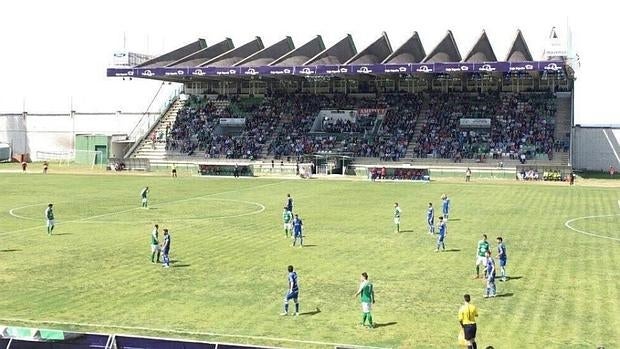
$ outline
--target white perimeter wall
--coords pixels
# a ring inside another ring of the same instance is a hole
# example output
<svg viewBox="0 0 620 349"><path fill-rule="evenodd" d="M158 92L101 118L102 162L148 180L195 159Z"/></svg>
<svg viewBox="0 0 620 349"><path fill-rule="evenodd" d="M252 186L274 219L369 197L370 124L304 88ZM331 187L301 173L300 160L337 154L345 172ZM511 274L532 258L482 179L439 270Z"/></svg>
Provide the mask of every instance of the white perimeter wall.
<svg viewBox="0 0 620 349"><path fill-rule="evenodd" d="M607 171L613 165L616 169L620 169L620 129L616 129L597 127L588 128L586 127L576 127L574 132L573 147L573 167L577 169L581 169L597 171Z"/></svg>
<svg viewBox="0 0 620 349"><path fill-rule="evenodd" d="M151 125L158 116L154 114L147 116L139 113L125 114L120 113L98 114L75 113L73 118L69 115L47 114L26 114L25 118L22 114L0 114L0 142L9 143L12 147L13 154L29 153L32 160L37 162L36 155L37 151L68 151L73 150L75 134L102 134L106 135L121 134L129 134L132 130L143 117L149 117Z"/></svg>

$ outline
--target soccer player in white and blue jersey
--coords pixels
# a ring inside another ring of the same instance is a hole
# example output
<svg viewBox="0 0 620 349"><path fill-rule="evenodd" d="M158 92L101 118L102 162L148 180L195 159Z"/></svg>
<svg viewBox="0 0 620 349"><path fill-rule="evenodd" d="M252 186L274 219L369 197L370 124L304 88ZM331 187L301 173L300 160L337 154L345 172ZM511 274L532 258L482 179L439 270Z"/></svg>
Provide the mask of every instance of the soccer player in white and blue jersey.
<svg viewBox="0 0 620 349"><path fill-rule="evenodd" d="M428 230L429 234L434 235L434 209L432 205L433 204L429 202L428 205L426 217L427 219Z"/></svg>
<svg viewBox="0 0 620 349"><path fill-rule="evenodd" d="M495 278L496 276L494 259L493 259L490 251L486 251L486 266L485 270L486 280L486 292L484 296L485 298L492 297L496 297L496 291Z"/></svg>
<svg viewBox="0 0 620 349"><path fill-rule="evenodd" d="M438 229L437 246L435 251L439 253L439 249L440 245L442 247L442 251L445 251L445 237L447 233L447 226L445 222L444 221L442 216L439 217Z"/></svg>
<svg viewBox="0 0 620 349"><path fill-rule="evenodd" d="M298 278L293 266L289 264L288 269L288 289L285 295L284 300L284 311L280 315L284 316L288 315L289 301L293 300L295 304L295 311L294 315L297 316L299 315L299 304L298 299L299 291Z"/></svg>
<svg viewBox="0 0 620 349"><path fill-rule="evenodd" d="M506 268L507 258L507 253L505 244L503 242L503 238L501 237L497 237L497 244L498 242L497 248L499 264L502 277L501 281L505 282L507 280L506 271L505 266Z"/></svg>
<svg viewBox="0 0 620 349"><path fill-rule="evenodd" d="M448 221L450 206L450 200L445 193L442 196L442 214L444 218L445 221Z"/></svg>
<svg viewBox="0 0 620 349"><path fill-rule="evenodd" d="M292 224L293 228L293 242L292 247L296 246L297 239L299 238L300 242L300 248L303 247L303 223L301 219L299 218L297 214L295 214Z"/></svg>

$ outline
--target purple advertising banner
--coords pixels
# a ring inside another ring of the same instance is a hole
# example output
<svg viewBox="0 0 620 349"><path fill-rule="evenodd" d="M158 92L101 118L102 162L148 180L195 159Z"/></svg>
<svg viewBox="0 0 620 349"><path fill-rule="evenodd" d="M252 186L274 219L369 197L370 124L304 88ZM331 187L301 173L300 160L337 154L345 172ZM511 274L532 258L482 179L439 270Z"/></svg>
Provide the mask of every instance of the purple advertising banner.
<svg viewBox="0 0 620 349"><path fill-rule="evenodd" d="M383 65L379 64L370 64L366 65L350 65L351 73L356 74L383 74Z"/></svg>
<svg viewBox="0 0 620 349"><path fill-rule="evenodd" d="M410 72L410 65L408 64L384 64L383 67L383 73L388 74L405 74Z"/></svg>
<svg viewBox="0 0 620 349"><path fill-rule="evenodd" d="M482 63L474 63L474 71L479 72L508 72L511 65L507 62L484 62Z"/></svg>
<svg viewBox="0 0 620 349"><path fill-rule="evenodd" d="M137 68L139 69L135 69L135 75L139 77L148 78L153 77L164 76L165 70L167 68Z"/></svg>
<svg viewBox="0 0 620 349"><path fill-rule="evenodd" d="M255 76L260 74L260 67L239 67L240 75L245 76Z"/></svg>
<svg viewBox="0 0 620 349"><path fill-rule="evenodd" d="M317 74L317 67L315 66L298 66L294 67L294 74L297 75L313 75Z"/></svg>
<svg viewBox="0 0 620 349"><path fill-rule="evenodd" d="M530 71L534 71L538 70L538 66L539 66L538 62L531 61L528 61L524 62L510 62L510 69L509 67L510 72Z"/></svg>
<svg viewBox="0 0 620 349"><path fill-rule="evenodd" d="M464 73L474 72L474 65L471 63L435 63L434 66L434 72L443 72L447 73L454 72L466 72Z"/></svg>
<svg viewBox="0 0 620 349"><path fill-rule="evenodd" d="M107 71L107 76L110 77L133 77L135 72L134 73L134 69L130 68L108 68Z"/></svg>
<svg viewBox="0 0 620 349"><path fill-rule="evenodd" d="M199 77L208 76L249 77L259 75L271 76L278 75L295 75L299 76L318 75L361 74L395 74L428 73L448 73L459 72L464 73L487 72L504 72L537 71L556 72L565 70L565 63L560 61L531 61L527 62L499 62L465 63L456 62L452 63L439 63L383 64L353 65L290 66L283 67L273 66L245 67L215 67L179 68L107 68L107 77L140 77L144 78L163 77Z"/></svg>
<svg viewBox="0 0 620 349"><path fill-rule="evenodd" d="M556 61L558 62L539 62L539 69L542 71L555 72L560 71L564 69L564 62Z"/></svg>
<svg viewBox="0 0 620 349"><path fill-rule="evenodd" d="M207 75L216 76L236 76L240 75L240 68L236 67L207 67L203 68L206 70Z"/></svg>
<svg viewBox="0 0 620 349"><path fill-rule="evenodd" d="M182 77L190 75L189 74L189 69L187 68L165 68L162 75L167 76Z"/></svg>
<svg viewBox="0 0 620 349"><path fill-rule="evenodd" d="M434 64L430 63L429 64L421 63L417 63L415 64L411 64L411 72L414 73L433 73L434 71Z"/></svg>
<svg viewBox="0 0 620 349"><path fill-rule="evenodd" d="M294 67L290 66L265 66L261 67L258 67L260 74L265 75L292 75L294 71Z"/></svg>
<svg viewBox="0 0 620 349"><path fill-rule="evenodd" d="M330 75L341 74L345 74L349 72L350 67L338 65L320 65L316 67L316 74L319 75Z"/></svg>
<svg viewBox="0 0 620 349"><path fill-rule="evenodd" d="M189 68L188 70L188 74L191 76L199 77L206 76L207 74L206 69L204 68Z"/></svg>

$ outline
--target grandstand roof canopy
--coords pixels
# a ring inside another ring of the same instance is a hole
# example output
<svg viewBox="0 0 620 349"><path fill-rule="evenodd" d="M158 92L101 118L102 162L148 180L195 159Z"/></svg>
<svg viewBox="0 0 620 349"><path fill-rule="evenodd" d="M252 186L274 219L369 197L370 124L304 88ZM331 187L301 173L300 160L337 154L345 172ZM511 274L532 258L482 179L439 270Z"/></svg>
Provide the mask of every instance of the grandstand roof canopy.
<svg viewBox="0 0 620 349"><path fill-rule="evenodd" d="M227 78L260 78L264 77L281 78L289 76L298 77L351 75L412 74L445 73L512 73L531 72L564 73L567 61L552 59L534 61L522 34L519 30L504 61L498 61L486 32L482 33L463 60L452 32L448 31L431 52L427 55L417 32L413 32L412 36L394 52L386 32L358 54L352 35L348 35L326 49L320 34L296 49L291 37L286 37L266 48L259 37L239 47L235 47L231 39L227 39L208 47L205 40L201 39L135 66L123 65L107 69L107 76L137 78L160 79L166 81L208 80L216 77Z"/></svg>
<svg viewBox="0 0 620 349"><path fill-rule="evenodd" d="M506 61L510 62L525 61L532 61L533 59L527 44L522 34L521 30L517 30L516 36L510 49L506 57Z"/></svg>
<svg viewBox="0 0 620 349"><path fill-rule="evenodd" d="M472 63L491 62L497 61L496 56L485 31L484 30L476 43L472 48L463 61Z"/></svg>
<svg viewBox="0 0 620 349"><path fill-rule="evenodd" d="M373 64L380 63L387 57L392 53L392 48L389 40L387 35L384 31L381 36L367 47L355 55L345 63L348 64Z"/></svg>
<svg viewBox="0 0 620 349"><path fill-rule="evenodd" d="M154 58L143 63L137 66L141 68L158 67L162 67L179 59L186 56L196 52L207 47L206 40L202 39L198 39L198 40L182 47L174 50L170 52Z"/></svg>
<svg viewBox="0 0 620 349"><path fill-rule="evenodd" d="M278 42L251 55L235 64L235 66L265 66L279 58L285 54L291 51L295 48L294 44L290 36L285 37L285 38Z"/></svg>
<svg viewBox="0 0 620 349"><path fill-rule="evenodd" d="M317 35L316 37L300 47L293 50L284 55L270 63L269 65L274 66L287 66L302 65L312 57L326 49L321 36Z"/></svg>
<svg viewBox="0 0 620 349"><path fill-rule="evenodd" d="M446 35L424 60L424 63L454 62L460 62L462 58L461 57L459 50L453 35L451 31L449 30Z"/></svg>
<svg viewBox="0 0 620 349"><path fill-rule="evenodd" d="M239 47L230 50L218 56L199 65L201 67L209 66L220 67L229 67L234 65L234 64L264 48L264 46L260 37L256 37L255 39Z"/></svg>
<svg viewBox="0 0 620 349"><path fill-rule="evenodd" d="M212 46L207 47L203 49L193 53L167 65L167 67L194 67L206 62L234 48L233 42L230 38L226 38L226 39Z"/></svg>
<svg viewBox="0 0 620 349"><path fill-rule="evenodd" d="M418 63L422 61L426 56L425 51L419 36L417 32L414 32L412 36L403 44L395 51L390 54L384 61L383 63L403 64L410 63Z"/></svg>
<svg viewBox="0 0 620 349"><path fill-rule="evenodd" d="M351 35L347 33L347 36L339 41L331 47L324 50L313 57L303 65L312 65L343 64L356 54L357 52L356 48Z"/></svg>

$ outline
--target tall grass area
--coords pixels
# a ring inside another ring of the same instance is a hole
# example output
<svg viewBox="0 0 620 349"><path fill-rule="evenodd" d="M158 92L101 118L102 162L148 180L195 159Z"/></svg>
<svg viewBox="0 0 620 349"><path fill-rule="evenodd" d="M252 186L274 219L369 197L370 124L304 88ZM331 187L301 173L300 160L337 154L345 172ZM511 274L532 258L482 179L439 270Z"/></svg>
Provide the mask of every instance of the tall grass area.
<svg viewBox="0 0 620 349"><path fill-rule="evenodd" d="M0 324L188 338L302 348L327 348L319 342L406 348L456 348L458 331L457 312L465 292L479 308L478 347L513 348L567 348L620 347L620 209L618 188L534 184L502 181L410 183L373 183L362 181L290 180L144 176L0 173ZM483 299L483 282L473 279L476 245L482 233L487 233L494 249L496 236L503 236L508 249L508 282L497 282L499 298ZM449 252L434 253L436 239L427 233L425 215L428 202L433 202L439 217L442 193L450 195L452 206L446 242ZM281 215L287 192L295 199L295 210L305 222L305 248L292 248L282 229ZM375 287L376 299L373 315L378 327L371 330L359 326L361 315L359 300L353 297L362 271L367 271ZM150 231L154 223L171 230L173 266L168 270L150 262ZM293 264L299 274L301 317L279 317L287 285L286 266ZM48 202L54 203L57 223L53 237L46 234L43 211ZM393 203L398 201L403 211L401 233L392 230ZM140 208L140 190L147 185L151 188L149 211ZM567 220L587 216L570 224L575 229L602 237L587 235L564 227Z"/></svg>

